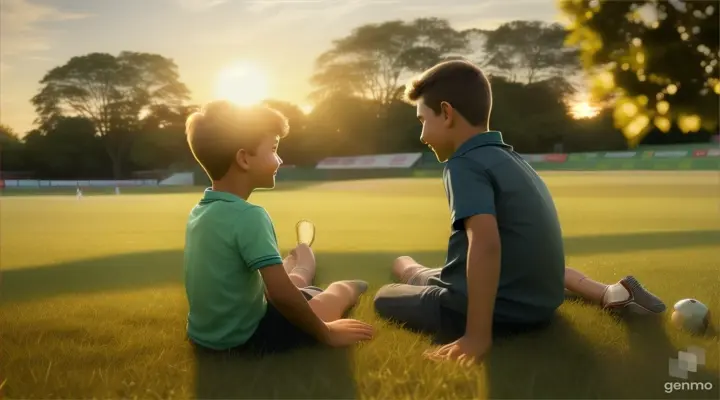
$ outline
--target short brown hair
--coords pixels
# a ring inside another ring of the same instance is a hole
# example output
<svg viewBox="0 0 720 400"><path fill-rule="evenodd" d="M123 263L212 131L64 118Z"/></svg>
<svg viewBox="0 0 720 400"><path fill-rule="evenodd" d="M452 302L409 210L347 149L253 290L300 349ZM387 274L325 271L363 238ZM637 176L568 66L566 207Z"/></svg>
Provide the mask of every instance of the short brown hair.
<svg viewBox="0 0 720 400"><path fill-rule="evenodd" d="M440 104L444 101L450 104L455 109L473 126L488 126L492 105L492 95L491 86L485 75L477 66L466 60L454 60L440 63L429 69L406 85L405 96L407 100L413 103L422 97L425 104L437 114L441 112Z"/></svg>
<svg viewBox="0 0 720 400"><path fill-rule="evenodd" d="M186 126L187 140L193 155L206 172L211 180L217 180L223 177L229 169L238 151L244 149L253 153L263 138L270 137L285 138L289 131L288 121L284 115L277 111L265 106L241 107L227 101L213 101L204 106L201 111L194 113L187 119Z"/></svg>

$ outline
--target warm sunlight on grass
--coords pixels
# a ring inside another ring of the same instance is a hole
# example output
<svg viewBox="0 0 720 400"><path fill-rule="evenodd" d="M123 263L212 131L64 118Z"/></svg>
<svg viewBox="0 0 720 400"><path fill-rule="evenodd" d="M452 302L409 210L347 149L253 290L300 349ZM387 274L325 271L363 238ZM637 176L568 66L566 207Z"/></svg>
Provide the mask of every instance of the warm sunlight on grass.
<svg viewBox="0 0 720 400"><path fill-rule="evenodd" d="M453 363L435 364L421 354L432 347L428 336L412 333L379 318L371 304L378 289L391 281L390 266L397 255L410 255L426 265L443 265L449 231L447 201L439 177L432 178L311 182L283 182L276 190L253 193L252 202L265 208L273 218L283 255L296 243L295 223L304 217L316 223L317 286L323 287L335 280L364 279L371 287L348 316L372 323L377 328L375 340L347 349L310 348L261 359L196 352L186 339L187 307L182 269L186 215L202 195L203 186L173 193L166 188L123 189L121 197L93 188L81 202L75 199L73 187L29 193L0 196L2 288L0 295L0 399L26 399L378 399L718 399L720 354L715 317L711 335L691 335L672 326L669 312L657 318L613 315L592 304L570 299L561 305L555 322L545 332L496 341L483 367L462 367ZM682 298L695 297L714 310L720 309L720 283L717 278L720 231L717 225L717 172L551 172L542 173L554 197L561 218L568 264L600 282L613 283L632 273L670 307ZM681 384L668 375L668 362L691 345L705 349L705 362L683 382L712 384L711 390L667 390L666 383Z"/></svg>
<svg viewBox="0 0 720 400"><path fill-rule="evenodd" d="M266 75L258 68L252 65L243 63L233 65L222 70L219 74L216 83L216 97L222 99L231 101L239 105L246 106L257 104L266 99L268 94L268 81Z"/></svg>
<svg viewBox="0 0 720 400"><path fill-rule="evenodd" d="M594 106L586 101L578 101L570 104L570 114L572 118L577 119L583 119L592 118L598 115L600 111L599 107Z"/></svg>

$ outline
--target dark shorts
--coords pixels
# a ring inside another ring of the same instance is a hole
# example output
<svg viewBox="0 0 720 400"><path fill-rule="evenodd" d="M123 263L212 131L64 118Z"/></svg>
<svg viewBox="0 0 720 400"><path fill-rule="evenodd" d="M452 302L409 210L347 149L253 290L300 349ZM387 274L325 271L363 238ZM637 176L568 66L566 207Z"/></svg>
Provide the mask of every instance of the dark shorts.
<svg viewBox="0 0 720 400"><path fill-rule="evenodd" d="M407 329L432 335L435 343L448 343L458 339L464 335L467 317L465 311L467 303L465 296L452 292L446 288L439 285L439 278L442 268L424 268L416 273L409 279L407 284L393 284L382 287L376 295L374 302L376 312L382 317L400 323ZM532 324L518 324L493 322L493 336L498 337L504 337L541 328L550 323Z"/></svg>
<svg viewBox="0 0 720 400"><path fill-rule="evenodd" d="M295 325L288 320L268 301L266 312L254 333L246 343L237 347L220 352L232 352L247 353L257 355L262 355L287 351L298 348L313 346L318 344L317 340ZM308 301L324 290L312 286L299 289ZM212 352L219 352L210 349L203 349Z"/></svg>

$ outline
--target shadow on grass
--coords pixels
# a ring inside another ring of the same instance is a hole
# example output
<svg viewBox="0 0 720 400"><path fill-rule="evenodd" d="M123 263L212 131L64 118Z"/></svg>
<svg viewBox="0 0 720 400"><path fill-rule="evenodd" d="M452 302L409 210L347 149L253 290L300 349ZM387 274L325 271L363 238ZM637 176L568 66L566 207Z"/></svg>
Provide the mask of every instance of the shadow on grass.
<svg viewBox="0 0 720 400"><path fill-rule="evenodd" d="M135 289L166 284L181 284L183 280L183 255L181 250L123 254L106 258L81 260L65 263L0 271L0 301L21 301L66 294L112 290ZM720 231L710 230L693 232L667 232L571 237L565 239L567 255L597 254L659 249L669 249L720 244ZM401 255L410 255L430 267L442 265L444 258L444 251L432 251L407 254L383 252L373 253L318 253L318 283L322 285L340 279L366 279L372 286L386 284L390 278L390 266L394 258Z"/></svg>
<svg viewBox="0 0 720 400"><path fill-rule="evenodd" d="M488 361L489 398L658 398L671 396L663 391L663 382L672 381L667 372L668 358L678 356L660 324L652 319L627 320L630 349L628 355L619 352L611 357L601 353L563 318L559 318L548 329L497 345ZM197 354L197 398L357 398L352 369L352 354L348 352L312 349L260 359ZM143 288L164 285L183 285L182 251L174 250L120 255L105 258L5 271L1 271L0 302L9 302L41 299L59 295ZM652 249L666 249L717 244L720 238L720 231L668 232L629 235L576 237L567 239L569 254L595 254ZM318 253L318 285L324 286L332 281L352 278L366 279L375 289L389 281L391 262L399 253L347 253ZM437 265L443 261L444 251L411 253L420 262ZM706 380L712 382L716 391L720 383L705 372L700 371L692 376L695 382ZM707 396L708 392L675 392L673 397ZM658 386L647 387L648 381Z"/></svg>
<svg viewBox="0 0 720 400"><path fill-rule="evenodd" d="M600 357L595 346L579 332L574 329L567 317L559 314L549 327L542 330L504 339L498 339L485 363L488 386L487 398L509 398L520 399L543 398L603 398L599 394L602 388L607 388L606 373L600 362Z"/></svg>
<svg viewBox="0 0 720 400"><path fill-rule="evenodd" d="M609 253L619 253L650 250L665 250L701 246L718 245L720 241L720 230L702 230L698 231L682 231L650 232L568 237L564 238L565 247L567 255L583 255Z"/></svg>
<svg viewBox="0 0 720 400"><path fill-rule="evenodd" d="M352 359L352 349L300 349L284 354L274 355L270 357L258 358L242 354L214 354L195 349L196 371L196 398L204 399L357 399L356 386L351 367L354 363Z"/></svg>
<svg viewBox="0 0 720 400"><path fill-rule="evenodd" d="M0 271L0 302L32 300L60 295L113 290L138 289L169 284L181 284L183 279L183 251L174 250L124 254L104 258L81 260L65 263Z"/></svg>
<svg viewBox="0 0 720 400"><path fill-rule="evenodd" d="M627 336L627 348L600 349L572 327L571 321L559 314L548 329L504 340L498 340L486 362L488 385L488 398L499 399L573 399L596 398L619 399L653 399L664 398L691 399L718 399L718 372L707 370L702 366L698 366L697 372L689 372L687 380L672 378L669 374L669 360L678 357L678 350L668 337L663 321L665 316L649 316L625 315L616 317L619 323L625 325ZM710 381L713 390L676 390L666 385Z"/></svg>
<svg viewBox="0 0 720 400"><path fill-rule="evenodd" d="M696 372L688 372L688 379L671 378L669 365L671 357L677 359L679 351L688 351L684 348L677 348L668 337L663 317L626 316L622 318L627 328L627 334L630 350L629 362L623 364L617 375L621 379L620 384L632 381L632 376L642 376L643 381L653 383L642 387L635 385L624 385L625 391L623 398L637 398L716 399L720 398L720 371L711 371L703 365L698 366ZM704 383L711 382L712 390L684 390L680 388L672 388L673 384Z"/></svg>

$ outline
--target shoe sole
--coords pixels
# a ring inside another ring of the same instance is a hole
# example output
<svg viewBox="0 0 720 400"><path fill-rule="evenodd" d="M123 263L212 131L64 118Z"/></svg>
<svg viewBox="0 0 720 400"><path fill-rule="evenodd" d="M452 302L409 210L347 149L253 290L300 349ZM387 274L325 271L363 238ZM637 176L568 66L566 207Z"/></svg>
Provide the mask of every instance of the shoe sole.
<svg viewBox="0 0 720 400"><path fill-rule="evenodd" d="M307 220L301 220L297 222L296 227L296 235L298 244L302 243L300 240L300 229L301 225L306 224L307 224L312 227L312 235L311 235L309 243L304 243L307 244L310 248L314 244L316 232L315 226L311 221Z"/></svg>

